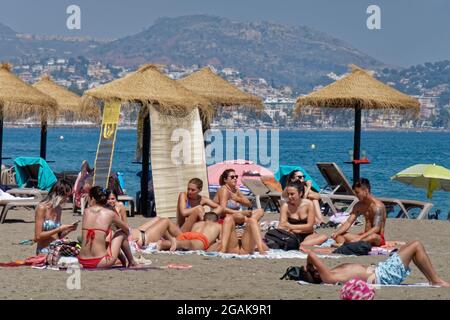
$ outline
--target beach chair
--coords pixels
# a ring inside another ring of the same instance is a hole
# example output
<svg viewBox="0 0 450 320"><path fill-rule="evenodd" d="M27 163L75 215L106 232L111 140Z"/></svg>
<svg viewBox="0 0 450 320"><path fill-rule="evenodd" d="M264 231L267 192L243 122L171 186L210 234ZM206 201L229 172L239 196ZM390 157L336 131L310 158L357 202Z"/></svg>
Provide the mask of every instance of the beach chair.
<svg viewBox="0 0 450 320"><path fill-rule="evenodd" d="M263 183L259 177L257 178L242 178L242 182L252 193L254 195L257 208L259 209L263 208L265 212L268 207L279 212L280 208L281 192L272 191ZM264 209L261 204L261 200L265 202Z"/></svg>
<svg viewBox="0 0 450 320"><path fill-rule="evenodd" d="M38 205L42 199L44 195L40 190L36 189L31 189L26 188L22 189L11 189L6 192L10 194L19 198L17 199L8 199L0 200L1 213L0 214L0 224L4 223L9 210L13 208L27 208L35 210ZM22 197L25 199L18 199ZM28 198L32 196L32 199Z"/></svg>
<svg viewBox="0 0 450 320"><path fill-rule="evenodd" d="M347 206L345 211L350 212L358 201L358 200L350 184L345 175L336 163L317 163L317 166L320 172L326 181L327 185L322 189L320 193L322 201L327 204L335 214L339 210L339 205ZM388 212L393 212L396 218L412 218L421 219L428 217L428 213L434 204L419 201L394 198L377 198L384 203ZM395 206L399 208L398 214L394 212ZM418 213L413 213L418 211Z"/></svg>

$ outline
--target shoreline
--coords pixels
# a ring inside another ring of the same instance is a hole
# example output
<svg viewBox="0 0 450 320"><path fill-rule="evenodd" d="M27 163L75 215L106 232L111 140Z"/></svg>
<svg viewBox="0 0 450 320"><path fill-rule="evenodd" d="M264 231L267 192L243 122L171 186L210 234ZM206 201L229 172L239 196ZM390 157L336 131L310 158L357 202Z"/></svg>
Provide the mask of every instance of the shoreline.
<svg viewBox="0 0 450 320"><path fill-rule="evenodd" d="M446 133L450 133L450 129L426 128L363 128L363 131L378 132L411 132L422 133L427 132ZM343 132L347 131L352 132L354 127L346 128L342 127L324 128L314 128L302 127L298 128L282 127L268 127L262 126L257 129L276 129L282 131L300 131L333 132ZM62 129L69 128L92 129L99 128L100 124L86 123L87 124L82 123L78 124L56 124L54 125L50 124L46 127L51 128ZM22 124L14 124L5 123L4 128L11 129L40 128L40 125L36 123ZM136 130L135 126L126 125L118 127L118 130ZM221 130L237 129L232 127L222 127L218 126L210 129ZM250 126L244 129L253 129L255 128Z"/></svg>

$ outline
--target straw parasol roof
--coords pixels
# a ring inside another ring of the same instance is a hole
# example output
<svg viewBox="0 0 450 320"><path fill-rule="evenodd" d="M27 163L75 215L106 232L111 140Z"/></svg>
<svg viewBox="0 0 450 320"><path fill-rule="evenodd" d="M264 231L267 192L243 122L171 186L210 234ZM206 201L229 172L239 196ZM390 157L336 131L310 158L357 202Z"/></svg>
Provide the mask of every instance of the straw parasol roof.
<svg viewBox="0 0 450 320"><path fill-rule="evenodd" d="M211 71L210 67L206 67L182 79L178 80L178 82L191 91L207 99L215 106L253 106L259 109L263 109L263 105L261 99L248 93L245 93L238 89L234 86Z"/></svg>
<svg viewBox="0 0 450 320"><path fill-rule="evenodd" d="M81 112L81 97L65 88L57 84L47 75L42 77L42 78L32 86L56 100L58 108L58 113L64 115L71 115L75 118L80 119L84 119L88 120L94 118L99 118L99 112L98 108L92 108L85 111L89 112Z"/></svg>
<svg viewBox="0 0 450 320"><path fill-rule="evenodd" d="M351 73L327 86L306 96L299 97L296 103L297 107L295 112L299 113L302 106L341 108L353 108L358 107L362 109L411 109L418 113L420 105L417 99L411 97L387 85L376 79L366 71L352 64L352 69Z"/></svg>
<svg viewBox="0 0 450 320"><path fill-rule="evenodd" d="M142 66L136 71L129 74L122 78L118 79L96 88L86 91L82 98L82 109L86 110L97 106L97 102L101 101L110 102L120 102L124 104L140 103L145 107L152 105L162 114L178 117L182 117L188 114L193 108L197 107L200 109L205 121L210 121L213 113L213 109L207 100L190 91L158 70L157 66L150 64Z"/></svg>
<svg viewBox="0 0 450 320"><path fill-rule="evenodd" d="M29 85L11 72L11 66L5 62L0 65L0 106L3 106L4 117L11 119L16 119L33 114L37 114L46 118L48 114L52 114L54 116L56 113L56 101L52 98Z"/></svg>

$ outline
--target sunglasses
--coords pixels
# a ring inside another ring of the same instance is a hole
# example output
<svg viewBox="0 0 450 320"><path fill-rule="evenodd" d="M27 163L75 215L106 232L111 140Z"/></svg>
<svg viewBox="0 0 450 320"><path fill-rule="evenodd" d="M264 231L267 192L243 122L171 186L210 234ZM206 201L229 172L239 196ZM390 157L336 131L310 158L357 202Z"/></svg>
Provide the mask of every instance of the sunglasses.
<svg viewBox="0 0 450 320"><path fill-rule="evenodd" d="M231 175L227 178L232 179L238 179L238 175Z"/></svg>
<svg viewBox="0 0 450 320"><path fill-rule="evenodd" d="M302 175L298 176L293 177L299 179L301 179L305 177Z"/></svg>

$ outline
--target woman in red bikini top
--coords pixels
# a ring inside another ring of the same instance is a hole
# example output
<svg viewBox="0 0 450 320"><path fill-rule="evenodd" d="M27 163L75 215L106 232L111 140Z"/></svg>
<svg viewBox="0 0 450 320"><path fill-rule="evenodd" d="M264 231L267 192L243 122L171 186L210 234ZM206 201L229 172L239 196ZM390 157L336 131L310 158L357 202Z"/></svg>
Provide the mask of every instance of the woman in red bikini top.
<svg viewBox="0 0 450 320"><path fill-rule="evenodd" d="M80 264L85 268L107 268L113 266L119 258L123 266L135 266L136 264L133 258L128 241L129 230L128 225L121 220L119 216L113 211L104 207L106 205L108 197L108 192L103 188L96 186L91 189L89 193L89 206L84 212L82 223L82 238L83 236L82 246L78 259ZM107 236L112 232L112 240L107 244ZM111 228L114 224L118 229L114 233Z"/></svg>

